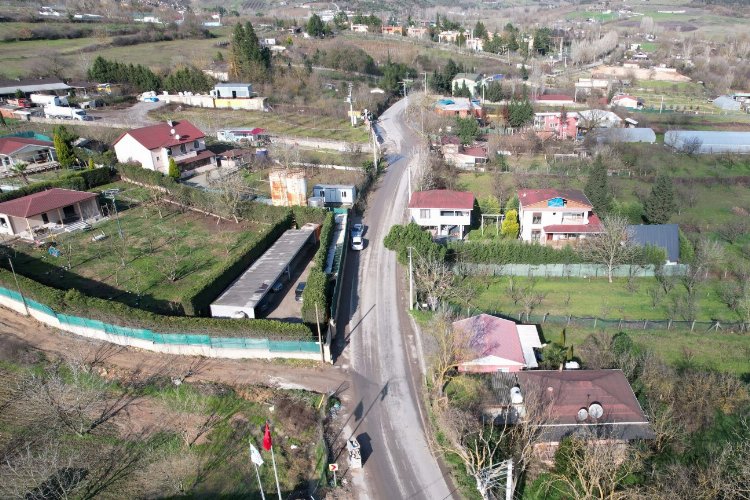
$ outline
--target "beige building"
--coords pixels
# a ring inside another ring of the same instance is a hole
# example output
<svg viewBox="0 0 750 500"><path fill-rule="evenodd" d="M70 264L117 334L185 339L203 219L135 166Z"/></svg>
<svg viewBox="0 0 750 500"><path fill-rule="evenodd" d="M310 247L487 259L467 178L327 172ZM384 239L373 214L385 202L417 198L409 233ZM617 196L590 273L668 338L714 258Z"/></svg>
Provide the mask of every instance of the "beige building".
<svg viewBox="0 0 750 500"><path fill-rule="evenodd" d="M54 230L62 230L69 225L99 218L101 214L96 193L84 192L58 188L54 188L5 202L0 203L0 233L16 236L33 241L38 236Z"/></svg>

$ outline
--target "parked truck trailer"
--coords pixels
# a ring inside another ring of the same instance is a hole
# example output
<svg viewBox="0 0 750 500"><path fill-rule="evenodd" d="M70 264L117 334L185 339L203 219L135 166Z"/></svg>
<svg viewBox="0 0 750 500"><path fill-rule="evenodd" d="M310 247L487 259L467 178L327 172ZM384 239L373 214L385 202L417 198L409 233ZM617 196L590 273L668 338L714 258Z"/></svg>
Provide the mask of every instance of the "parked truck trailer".
<svg viewBox="0 0 750 500"><path fill-rule="evenodd" d="M58 106L67 106L68 102L66 97L61 97L53 95L37 94L31 94L29 97L32 103L41 106L53 105Z"/></svg>
<svg viewBox="0 0 750 500"><path fill-rule="evenodd" d="M44 113L47 118L57 118L78 120L82 121L90 119L86 114L86 112L78 108L67 107L52 105L44 106Z"/></svg>

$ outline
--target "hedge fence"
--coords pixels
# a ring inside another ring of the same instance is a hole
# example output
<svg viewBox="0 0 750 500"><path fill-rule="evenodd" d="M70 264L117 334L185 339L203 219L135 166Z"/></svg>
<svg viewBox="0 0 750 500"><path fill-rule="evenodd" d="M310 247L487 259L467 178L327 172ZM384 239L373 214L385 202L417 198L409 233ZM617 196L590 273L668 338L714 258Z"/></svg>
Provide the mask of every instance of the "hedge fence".
<svg viewBox="0 0 750 500"><path fill-rule="evenodd" d="M88 170L74 171L63 175L55 180L36 182L22 187L16 190L0 193L0 202L5 202L52 188L61 188L82 191L88 190L101 185L109 183L112 177L113 173L108 167L95 168L97 169Z"/></svg>
<svg viewBox="0 0 750 500"><path fill-rule="evenodd" d="M44 285L18 274L18 288L11 272L5 269L0 269L0 285L11 290L19 290L22 295L45 305L56 311L60 311L123 326L145 328L166 333L196 333L211 336L241 338L263 338L279 340L313 340L312 331L305 324L259 319L231 319L192 317L164 316L128 306L124 304L84 295L76 290L61 290Z"/></svg>
<svg viewBox="0 0 750 500"><path fill-rule="evenodd" d="M328 212L321 227L319 247L313 259L313 264L309 272L305 288L303 292L302 318L305 323L316 324L316 303L318 307L318 317L321 324L326 324L329 318L330 302L332 291L332 286L328 276L325 271L327 256L334 232L335 218L333 212Z"/></svg>

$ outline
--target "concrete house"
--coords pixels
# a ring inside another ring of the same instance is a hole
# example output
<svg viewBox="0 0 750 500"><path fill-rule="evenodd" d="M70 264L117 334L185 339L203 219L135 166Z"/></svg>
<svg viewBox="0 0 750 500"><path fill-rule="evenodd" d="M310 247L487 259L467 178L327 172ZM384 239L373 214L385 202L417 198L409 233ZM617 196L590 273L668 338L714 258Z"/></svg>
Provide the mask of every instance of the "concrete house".
<svg viewBox="0 0 750 500"><path fill-rule="evenodd" d="M443 98L436 102L435 106L435 110L438 114L448 116L458 116L464 118L471 116L479 119L483 119L485 115L484 110L479 100L470 98L456 97Z"/></svg>
<svg viewBox="0 0 750 500"><path fill-rule="evenodd" d="M620 107L630 109L639 109L643 108L643 101L636 97L624 94L614 96L611 100L610 105L613 107Z"/></svg>
<svg viewBox="0 0 750 500"><path fill-rule="evenodd" d="M465 85L471 93L472 98L476 96L482 81L482 75L477 73L459 73L452 79L451 87L454 93L459 90Z"/></svg>
<svg viewBox="0 0 750 500"><path fill-rule="evenodd" d="M407 36L414 38L426 38L429 34L429 28L424 27L411 26L407 28Z"/></svg>
<svg viewBox="0 0 750 500"><path fill-rule="evenodd" d="M382 33L385 35L395 35L402 36L403 34L403 26L393 25L382 26Z"/></svg>
<svg viewBox="0 0 750 500"><path fill-rule="evenodd" d="M458 370L462 372L478 373L497 372L515 372L526 369L539 367L534 349L542 347L535 325L518 325L513 321L485 314L479 314L466 319L453 322L453 329L461 332L468 346L466 357L470 358L463 361L458 365Z"/></svg>
<svg viewBox="0 0 750 500"><path fill-rule="evenodd" d="M205 139L205 134L187 120L163 122L155 125L131 130L120 136L114 143L114 148L118 161L124 163L133 162L140 163L143 168L157 171L168 175L169 159L173 158L183 174L209 169L216 166L216 158L213 152L206 150Z"/></svg>
<svg viewBox="0 0 750 500"><path fill-rule="evenodd" d="M14 165L21 163L27 164L29 168L46 164L51 163L56 161L55 150L52 142L33 138L12 136L0 138L0 172L10 172Z"/></svg>
<svg viewBox="0 0 750 500"><path fill-rule="evenodd" d="M252 84L246 83L217 83L211 93L211 95L216 98L234 99L239 98L250 98L254 96Z"/></svg>
<svg viewBox="0 0 750 500"><path fill-rule="evenodd" d="M410 214L410 220L415 223L430 230L436 236L454 235L460 238L464 237L466 231L471 225L475 199L472 193L446 190L431 190L412 193L408 206Z"/></svg>
<svg viewBox="0 0 750 500"><path fill-rule="evenodd" d="M62 230L68 225L87 220L98 219L101 215L96 193L83 192L65 189L55 188L0 203L0 233L16 236L33 241L37 236L53 230Z"/></svg>
<svg viewBox="0 0 750 500"><path fill-rule="evenodd" d="M519 207L520 237L523 241L539 243L543 245L563 245L573 240L583 239L588 235L601 233L601 222L593 212L593 206L584 193L579 190L533 189L523 189L518 191Z"/></svg>
<svg viewBox="0 0 750 500"><path fill-rule="evenodd" d="M354 185L333 185L317 184L312 188L313 196L323 198L325 205L352 205L356 200L356 189Z"/></svg>
<svg viewBox="0 0 750 500"><path fill-rule="evenodd" d="M566 115L563 119L562 112L558 111L556 112L538 112L534 114L534 122L533 127L536 133L544 138L553 137L559 139L575 139L577 136L579 115L575 112L566 112Z"/></svg>

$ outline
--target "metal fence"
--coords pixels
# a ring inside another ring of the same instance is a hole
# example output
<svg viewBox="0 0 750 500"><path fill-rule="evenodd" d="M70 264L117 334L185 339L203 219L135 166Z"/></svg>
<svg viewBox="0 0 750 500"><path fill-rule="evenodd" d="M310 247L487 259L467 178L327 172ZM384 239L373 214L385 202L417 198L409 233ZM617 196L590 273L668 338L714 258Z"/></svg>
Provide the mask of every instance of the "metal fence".
<svg viewBox="0 0 750 500"><path fill-rule="evenodd" d="M731 333L745 333L750 331L750 324L736 321L726 321L715 319L708 321L692 321L663 319L659 320L649 319L620 319L556 315L536 313L527 314L522 311L511 313L460 308L456 306L452 309L457 313L470 315L484 313L525 323L543 325L548 324L566 327L572 327L600 329L617 331L636 330L678 330L696 332L702 332L713 331Z"/></svg>
<svg viewBox="0 0 750 500"><path fill-rule="evenodd" d="M293 340L280 340L222 337L217 337L188 332L182 333L162 333L153 331L149 329L135 328L110 324L97 320L54 312L52 308L26 297L15 291L0 286L0 296L4 296L26 306L31 309L55 318L63 325L73 328L84 328L118 336L141 340L163 345L205 346L212 348L224 348L266 350L276 353L291 353L295 352L314 353L320 353L320 347L318 343L313 341Z"/></svg>
<svg viewBox="0 0 750 500"><path fill-rule="evenodd" d="M453 266L454 272L464 275L501 276L534 277L594 278L602 278L608 276L607 266L595 264L543 264L539 265L523 264L482 264L461 262ZM613 276L621 278L634 277L655 277L655 266L651 265L640 266L636 265L621 265L613 268ZM677 264L662 267L664 275L679 276L686 274L688 266L683 264Z"/></svg>

